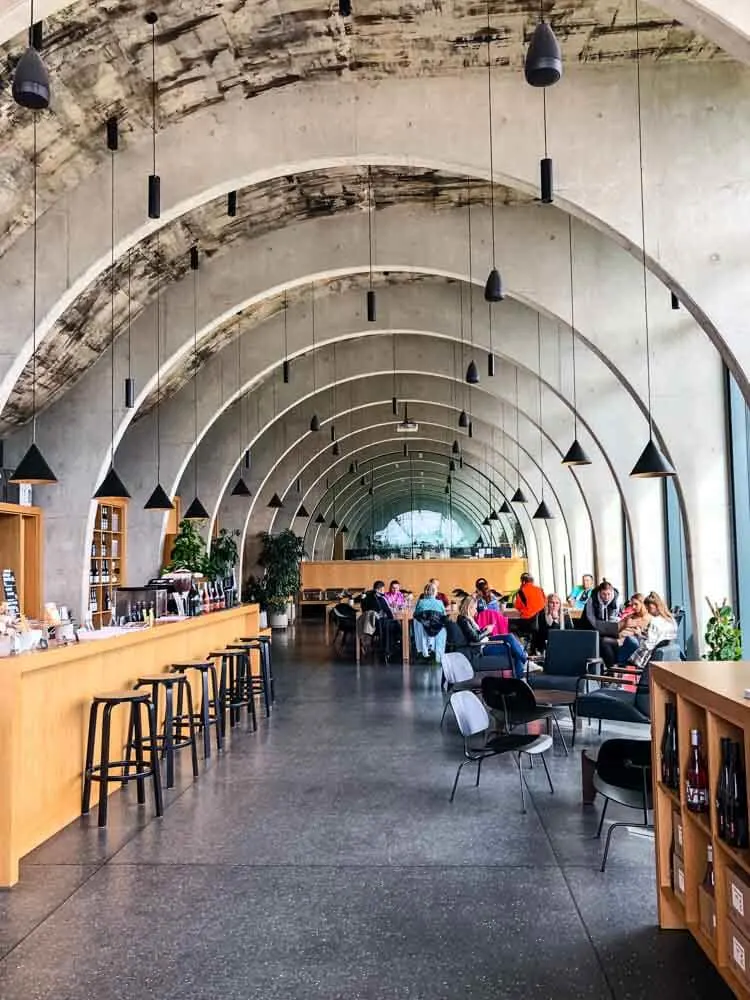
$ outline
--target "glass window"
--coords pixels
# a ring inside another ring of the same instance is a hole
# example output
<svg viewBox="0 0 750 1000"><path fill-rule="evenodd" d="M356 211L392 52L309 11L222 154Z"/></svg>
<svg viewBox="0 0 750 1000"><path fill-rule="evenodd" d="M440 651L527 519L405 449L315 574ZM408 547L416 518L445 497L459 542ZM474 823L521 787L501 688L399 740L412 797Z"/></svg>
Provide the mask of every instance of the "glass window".
<svg viewBox="0 0 750 1000"><path fill-rule="evenodd" d="M731 461L731 491L735 597L735 611L740 624L745 623L749 626L743 629L743 658L750 658L750 437L750 410L733 376L727 370L727 386L729 421L729 446Z"/></svg>
<svg viewBox="0 0 750 1000"><path fill-rule="evenodd" d="M698 651L693 630L688 579L688 572L683 523L677 490L673 478L664 479L664 504L665 522L667 599L669 606L682 612L678 635L678 640L688 659L698 659Z"/></svg>

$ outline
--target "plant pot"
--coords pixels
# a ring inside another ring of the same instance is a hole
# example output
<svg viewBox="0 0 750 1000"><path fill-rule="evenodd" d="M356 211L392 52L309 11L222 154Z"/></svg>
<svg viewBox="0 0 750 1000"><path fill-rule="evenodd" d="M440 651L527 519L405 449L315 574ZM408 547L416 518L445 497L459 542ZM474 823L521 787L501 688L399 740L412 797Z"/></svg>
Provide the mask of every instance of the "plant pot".
<svg viewBox="0 0 750 1000"><path fill-rule="evenodd" d="M287 613L288 619L290 623L294 623L296 619L296 604L294 601L290 601L287 606Z"/></svg>
<svg viewBox="0 0 750 1000"><path fill-rule="evenodd" d="M286 613L274 613L272 612L268 614L271 629L286 629L288 625L288 617Z"/></svg>
<svg viewBox="0 0 750 1000"><path fill-rule="evenodd" d="M268 628L268 615L266 611L259 611L259 629L264 630Z"/></svg>

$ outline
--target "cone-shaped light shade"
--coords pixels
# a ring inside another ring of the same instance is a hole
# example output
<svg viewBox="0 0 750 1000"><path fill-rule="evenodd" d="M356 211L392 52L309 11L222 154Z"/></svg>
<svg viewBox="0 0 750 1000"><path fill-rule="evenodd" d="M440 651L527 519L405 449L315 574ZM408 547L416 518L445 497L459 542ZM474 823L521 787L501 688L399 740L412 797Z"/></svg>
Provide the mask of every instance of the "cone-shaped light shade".
<svg viewBox="0 0 750 1000"><path fill-rule="evenodd" d="M491 521L495 521L499 520L499 516L497 512L493 509L490 513L489 516L489 520Z"/></svg>
<svg viewBox="0 0 750 1000"><path fill-rule="evenodd" d="M321 514L323 513L319 513L316 517L314 523L318 524L319 525L325 525L325 517Z"/></svg>
<svg viewBox="0 0 750 1000"><path fill-rule="evenodd" d="M199 498L196 496L183 516L187 520L209 520L209 515Z"/></svg>
<svg viewBox="0 0 750 1000"><path fill-rule="evenodd" d="M36 444L32 443L20 462L10 479L9 482L16 484L24 483L32 485L55 485L58 481Z"/></svg>
<svg viewBox="0 0 750 1000"><path fill-rule="evenodd" d="M93 499L129 499L130 495L113 466L111 466L107 474L94 495Z"/></svg>
<svg viewBox="0 0 750 1000"><path fill-rule="evenodd" d="M297 518L309 518L309 514L303 504L301 504L295 516Z"/></svg>
<svg viewBox="0 0 750 1000"><path fill-rule="evenodd" d="M560 45L550 26L547 22L542 21L537 24L530 44L526 54L524 69L525 77L528 84L535 87L548 87L558 82L562 75L562 61Z"/></svg>
<svg viewBox="0 0 750 1000"><path fill-rule="evenodd" d="M455 462L452 458L449 463L449 472L454 472L456 469L456 464Z"/></svg>
<svg viewBox="0 0 750 1000"><path fill-rule="evenodd" d="M252 495L250 490L242 476L240 476L231 492L232 496L249 497Z"/></svg>
<svg viewBox="0 0 750 1000"><path fill-rule="evenodd" d="M483 540L481 536L478 536L478 537L475 542L475 547L482 547L484 544Z"/></svg>
<svg viewBox="0 0 750 1000"><path fill-rule="evenodd" d="M460 414L458 422L458 426L463 429L468 428L468 417L466 411L462 410Z"/></svg>
<svg viewBox="0 0 750 1000"><path fill-rule="evenodd" d="M491 302L497 302L502 301L504 297L501 278L500 274L497 268L493 267L488 276L485 286L484 296L486 301Z"/></svg>
<svg viewBox="0 0 750 1000"><path fill-rule="evenodd" d="M339 533L343 535L348 533L348 528L344 523L341 528Z"/></svg>
<svg viewBox="0 0 750 1000"><path fill-rule="evenodd" d="M533 515L533 519L552 519L553 516L549 510L544 500L542 500Z"/></svg>
<svg viewBox="0 0 750 1000"><path fill-rule="evenodd" d="M487 515L487 517L485 517L482 523L485 526L490 526L490 519Z"/></svg>
<svg viewBox="0 0 750 1000"><path fill-rule="evenodd" d="M629 475L636 478L656 478L673 476L677 473L658 449L650 437L647 444Z"/></svg>
<svg viewBox="0 0 750 1000"><path fill-rule="evenodd" d="M39 54L34 47L29 46L17 64L12 83L12 95L15 102L25 108L37 111L48 108L50 101L50 88L48 72Z"/></svg>
<svg viewBox="0 0 750 1000"><path fill-rule="evenodd" d="M450 494L450 486L448 485L446 485L444 489L445 494Z"/></svg>
<svg viewBox="0 0 750 1000"><path fill-rule="evenodd" d="M277 493L274 493L271 499L267 504L268 508L275 509L282 509L284 505Z"/></svg>
<svg viewBox="0 0 750 1000"><path fill-rule="evenodd" d="M157 485L153 492L144 505L144 510L152 510L161 511L173 509L173 504L160 483Z"/></svg>
<svg viewBox="0 0 750 1000"><path fill-rule="evenodd" d="M334 441L332 449L332 455L337 458L340 454L340 446L338 441Z"/></svg>
<svg viewBox="0 0 750 1000"><path fill-rule="evenodd" d="M363 475L360 479L360 486L364 486L366 485L366 481L364 476Z"/></svg>
<svg viewBox="0 0 750 1000"><path fill-rule="evenodd" d="M459 454L460 452L460 448L459 444L457 440L454 440L452 447L452 453L455 454Z"/></svg>
<svg viewBox="0 0 750 1000"><path fill-rule="evenodd" d="M477 366L475 361L472 359L467 367L465 379L468 384L478 384L480 380Z"/></svg>
<svg viewBox="0 0 750 1000"><path fill-rule="evenodd" d="M348 474L352 475L356 474L356 468L354 462L351 462L348 469Z"/></svg>
<svg viewBox="0 0 750 1000"><path fill-rule="evenodd" d="M511 499L511 503L521 503L525 504L529 502L528 501L519 485Z"/></svg>
<svg viewBox="0 0 750 1000"><path fill-rule="evenodd" d="M562 464L568 466L580 466L592 464L582 447L577 439L575 439L562 460Z"/></svg>
<svg viewBox="0 0 750 1000"><path fill-rule="evenodd" d="M499 509L499 513L504 514L512 514L513 512L507 500L504 500Z"/></svg>
<svg viewBox="0 0 750 1000"><path fill-rule="evenodd" d="M320 432L320 422L317 414L314 414L310 422L310 432Z"/></svg>
<svg viewBox="0 0 750 1000"><path fill-rule="evenodd" d="M338 530L338 524L335 519L332 519L328 527L330 529L335 531Z"/></svg>

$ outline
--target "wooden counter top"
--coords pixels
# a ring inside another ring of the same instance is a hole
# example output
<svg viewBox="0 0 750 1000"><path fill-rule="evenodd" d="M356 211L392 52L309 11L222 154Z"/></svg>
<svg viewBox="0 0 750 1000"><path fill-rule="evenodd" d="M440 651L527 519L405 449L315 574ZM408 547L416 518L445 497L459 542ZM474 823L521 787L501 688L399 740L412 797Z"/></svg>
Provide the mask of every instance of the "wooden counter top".
<svg viewBox="0 0 750 1000"><path fill-rule="evenodd" d="M750 699L744 699L744 689L750 689L750 661L712 661L666 662L654 661L651 666L652 678L669 689L741 725L750 724Z"/></svg>
<svg viewBox="0 0 750 1000"><path fill-rule="evenodd" d="M164 672L170 664L203 659L211 649L220 649L241 636L258 634L258 605L245 605L231 609L171 622L109 638L84 640L70 645L0 659L0 887L12 886L18 879L18 860L79 816L89 709L93 695L132 687L139 676ZM125 711L113 717L112 749L115 760L127 739ZM194 687L197 708L199 691Z"/></svg>

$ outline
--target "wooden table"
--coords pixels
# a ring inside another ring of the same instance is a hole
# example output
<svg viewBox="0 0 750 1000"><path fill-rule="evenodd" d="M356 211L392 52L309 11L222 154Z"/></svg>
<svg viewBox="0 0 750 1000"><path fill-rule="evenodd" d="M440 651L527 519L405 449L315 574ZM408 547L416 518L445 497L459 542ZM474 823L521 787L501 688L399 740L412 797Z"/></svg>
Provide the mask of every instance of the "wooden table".
<svg viewBox="0 0 750 1000"><path fill-rule="evenodd" d="M394 620L399 621L401 625L402 633L402 660L404 664L409 664L410 660L410 636L409 625L413 615L413 610L397 610L392 612ZM358 666L361 658L360 638L358 624L363 612L358 612L355 627L355 659Z"/></svg>

